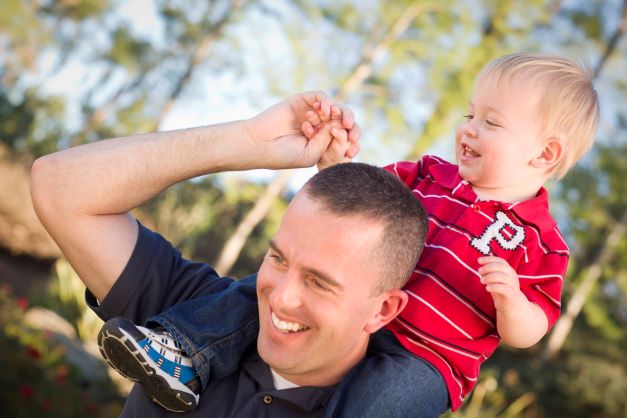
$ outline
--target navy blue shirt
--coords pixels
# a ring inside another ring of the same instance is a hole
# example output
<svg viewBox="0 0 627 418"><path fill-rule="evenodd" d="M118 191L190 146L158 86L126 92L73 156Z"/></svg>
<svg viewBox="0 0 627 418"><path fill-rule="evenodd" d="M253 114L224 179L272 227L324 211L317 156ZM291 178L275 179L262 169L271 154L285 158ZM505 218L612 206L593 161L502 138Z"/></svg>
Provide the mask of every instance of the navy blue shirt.
<svg viewBox="0 0 627 418"><path fill-rule="evenodd" d="M123 316L138 324L144 324L148 318L161 312L178 303L225 289L232 283L232 279L221 277L209 265L184 259L178 251L160 235L149 230L140 224L138 240L130 259L122 273L103 301L99 305L92 293L86 292L86 303L105 321L114 317ZM270 370L253 348L244 355L240 369L226 378L210 383L200 397L199 405L196 411L184 414L167 412L147 398L141 386L136 384L129 395L120 417L176 417L180 418L257 417L314 417L321 416L325 405L332 394L334 386L322 387L303 387L281 390L274 389Z"/></svg>

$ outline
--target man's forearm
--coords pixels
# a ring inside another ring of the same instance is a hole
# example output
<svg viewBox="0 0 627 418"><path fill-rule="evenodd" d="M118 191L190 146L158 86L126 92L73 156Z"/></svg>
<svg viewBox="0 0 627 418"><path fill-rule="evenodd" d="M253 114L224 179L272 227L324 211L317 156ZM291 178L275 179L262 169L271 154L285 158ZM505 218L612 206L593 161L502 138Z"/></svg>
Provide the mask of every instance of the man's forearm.
<svg viewBox="0 0 627 418"><path fill-rule="evenodd" d="M85 284L96 297L103 301L131 256L137 237L137 226L128 212L173 184L186 179L211 172L251 168L254 162L246 155L254 155L254 150L245 149L254 145L249 144L240 121L226 124L176 131L138 135L102 141L66 150L38 159L32 169L31 187L34 206L41 221Z"/></svg>
<svg viewBox="0 0 627 418"><path fill-rule="evenodd" d="M251 155L251 150L244 148L251 146L242 127L242 122L233 122L214 126L130 136L93 143L46 156L38 160L33 167L33 181L40 183L39 188L45 191L47 202L59 210L88 215L117 214L131 210L159 193L169 186L183 180L212 172L253 168L254 162L245 155Z"/></svg>

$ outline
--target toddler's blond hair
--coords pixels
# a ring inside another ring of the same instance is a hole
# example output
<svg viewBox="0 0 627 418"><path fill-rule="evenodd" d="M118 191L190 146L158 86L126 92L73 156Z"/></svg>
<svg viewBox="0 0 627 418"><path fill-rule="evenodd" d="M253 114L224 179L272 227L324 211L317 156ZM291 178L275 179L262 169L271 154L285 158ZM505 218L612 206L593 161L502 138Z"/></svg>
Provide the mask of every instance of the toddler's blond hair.
<svg viewBox="0 0 627 418"><path fill-rule="evenodd" d="M560 180L568 171L592 146L599 117L599 106L597 93L593 86L593 74L589 65L549 53L514 53L497 58L486 65L477 78L477 85L485 80L500 82L505 81L528 82L542 88L538 112L543 133L562 138L564 150L562 158L547 174Z"/></svg>

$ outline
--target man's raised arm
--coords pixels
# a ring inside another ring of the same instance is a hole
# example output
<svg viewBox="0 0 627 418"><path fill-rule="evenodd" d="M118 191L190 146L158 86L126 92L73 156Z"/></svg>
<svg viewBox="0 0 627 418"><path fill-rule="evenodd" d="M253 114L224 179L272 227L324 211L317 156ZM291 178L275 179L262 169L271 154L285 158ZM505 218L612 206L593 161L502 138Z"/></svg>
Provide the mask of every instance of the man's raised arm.
<svg viewBox="0 0 627 418"><path fill-rule="evenodd" d="M88 288L100 301L106 296L127 263L135 245L138 232L137 224L128 212L175 183L197 176L214 172L260 168L289 168L311 166L316 163L328 144L309 141L302 133L302 127L306 120L306 112L311 110L317 101L330 108L331 100L319 91L292 96L248 120L174 131L143 134L101 141L58 152L38 159L32 167L31 190L34 207L41 221ZM343 124L348 130L353 127L353 112L345 112Z"/></svg>

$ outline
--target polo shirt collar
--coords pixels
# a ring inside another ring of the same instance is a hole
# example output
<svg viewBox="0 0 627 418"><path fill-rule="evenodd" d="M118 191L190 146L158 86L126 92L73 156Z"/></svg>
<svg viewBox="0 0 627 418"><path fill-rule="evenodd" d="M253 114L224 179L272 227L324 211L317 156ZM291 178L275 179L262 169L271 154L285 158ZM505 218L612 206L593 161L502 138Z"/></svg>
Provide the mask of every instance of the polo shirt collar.
<svg viewBox="0 0 627 418"><path fill-rule="evenodd" d="M555 222L549 213L549 202L547 190L542 186L534 198L525 201L509 204L508 209L513 211L516 215L528 223L532 224L539 228L541 232L547 232L554 229L556 225Z"/></svg>
<svg viewBox="0 0 627 418"><path fill-rule="evenodd" d="M542 232L550 231L556 226L555 222L549 214L548 191L542 186L534 198L525 201L512 203L494 201L494 203L500 205L503 209L513 211L516 215L527 223L534 225ZM439 164L429 167L430 173L434 180L443 187L451 191L451 194L468 202L473 203L478 202L478 197L469 183L460 176L458 166L454 164Z"/></svg>
<svg viewBox="0 0 627 418"><path fill-rule="evenodd" d="M261 359L256 351L242 361L242 368L259 384L263 391L267 392L273 396L289 402L297 406L307 413L311 412L317 408L322 407L327 403L330 398L335 385L318 387L310 386L305 386L281 390L275 390L272 377L269 366Z"/></svg>

